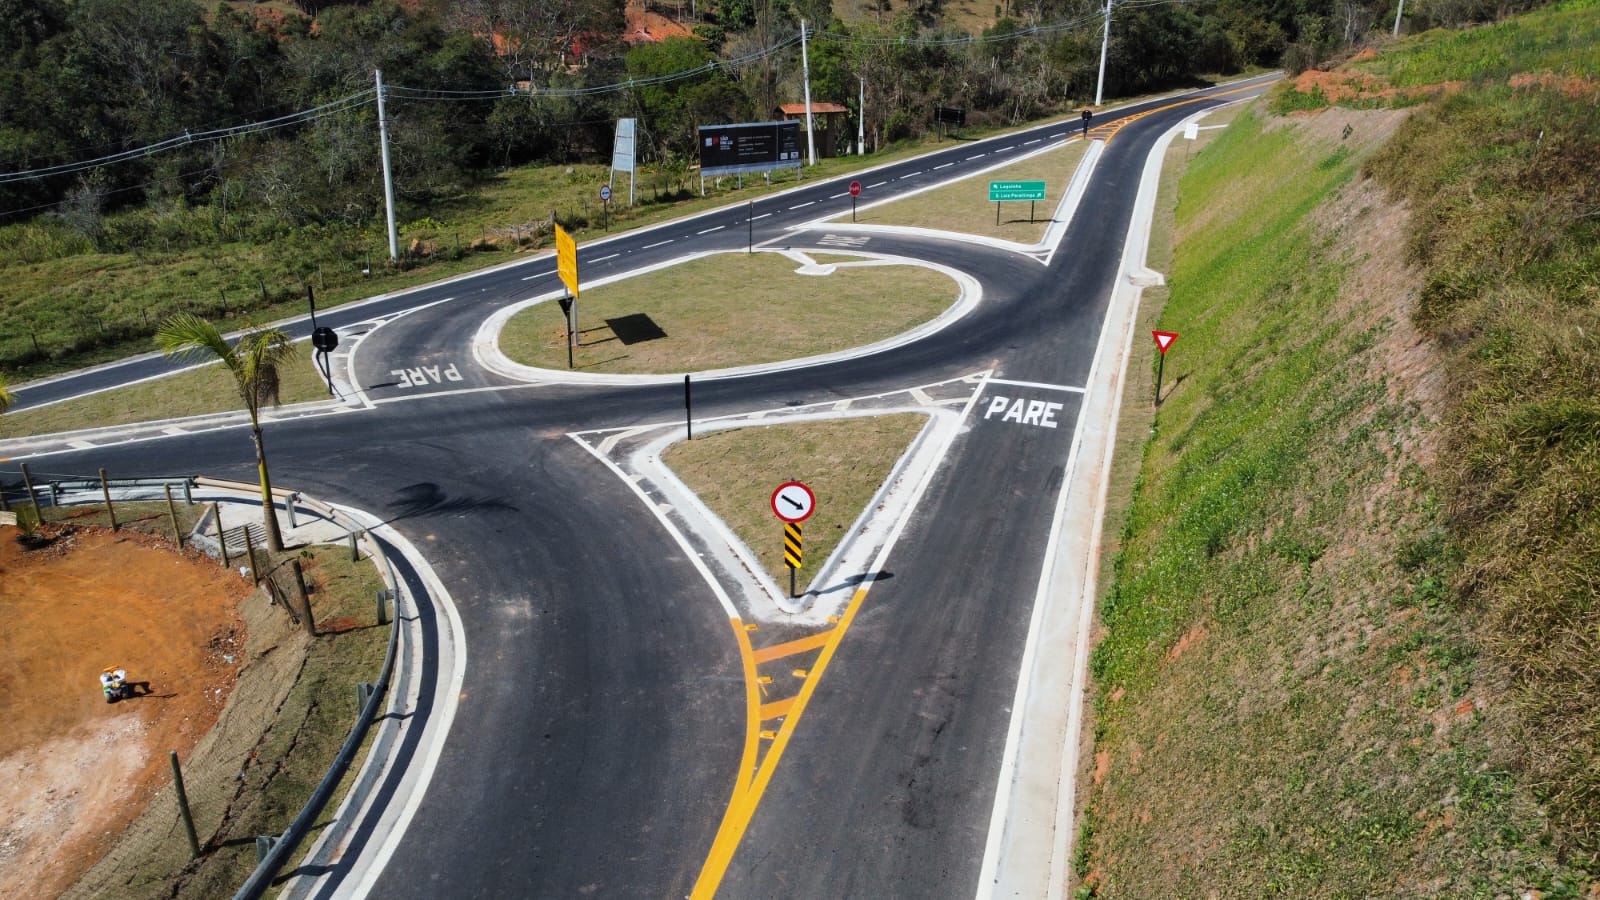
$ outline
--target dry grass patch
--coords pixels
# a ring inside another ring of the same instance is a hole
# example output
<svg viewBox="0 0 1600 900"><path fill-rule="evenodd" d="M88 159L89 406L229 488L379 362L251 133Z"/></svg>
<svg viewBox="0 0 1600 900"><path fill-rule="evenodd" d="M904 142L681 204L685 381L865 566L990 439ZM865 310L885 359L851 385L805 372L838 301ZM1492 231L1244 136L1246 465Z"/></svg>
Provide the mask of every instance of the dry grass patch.
<svg viewBox="0 0 1600 900"><path fill-rule="evenodd" d="M902 226L961 232L1032 244L1042 237L1088 145L1080 140L1033 156L997 170L973 176L885 204L857 210L856 222L864 224ZM989 181L1046 181L1046 199L1034 203L1035 219L1029 220L1030 204L1024 200L1000 203L1000 222L996 224L996 204L987 201ZM850 221L848 214L831 221ZM870 195L864 191L862 196L870 202Z"/></svg>
<svg viewBox="0 0 1600 900"><path fill-rule="evenodd" d="M836 547L850 536L848 531L928 418L917 414L899 414L738 428L714 432L671 446L662 458L752 550L766 573L786 589L789 575L782 558L783 523L770 512L771 493L784 481L803 480L817 496L816 512L803 523L805 564L798 583L803 587L819 570Z"/></svg>
<svg viewBox="0 0 1600 900"><path fill-rule="evenodd" d="M77 429L127 424L214 413L244 410L232 377L216 362L196 369L39 408L0 415L0 438L31 436ZM312 352L308 342L297 343L295 356L284 366L280 400L287 404L328 398L327 385L312 361Z"/></svg>
<svg viewBox="0 0 1600 900"><path fill-rule="evenodd" d="M941 272L914 266L847 265L825 275L798 274L796 261L775 252L719 254L583 291L577 304L582 343L575 353L575 369L609 373L689 372L799 358L883 340L931 319L950 306L959 295L955 284ZM518 363L546 368L566 368L565 332L559 307L552 301L530 307L509 319L499 338L501 350ZM642 315L660 331L656 338L623 343Z"/></svg>

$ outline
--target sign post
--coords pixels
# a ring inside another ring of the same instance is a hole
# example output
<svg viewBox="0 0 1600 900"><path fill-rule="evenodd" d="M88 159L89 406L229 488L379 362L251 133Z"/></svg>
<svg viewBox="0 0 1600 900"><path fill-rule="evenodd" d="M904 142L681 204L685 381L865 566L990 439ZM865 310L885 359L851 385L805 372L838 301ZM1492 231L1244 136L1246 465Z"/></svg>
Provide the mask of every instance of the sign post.
<svg viewBox="0 0 1600 900"><path fill-rule="evenodd" d="M600 190L600 195L603 205L603 230L609 232L609 206L612 193L609 185L603 185Z"/></svg>
<svg viewBox="0 0 1600 900"><path fill-rule="evenodd" d="M856 223L856 211L857 199L861 192L862 188L859 181L852 181L849 186L849 193L851 197L852 213L852 223Z"/></svg>
<svg viewBox="0 0 1600 900"><path fill-rule="evenodd" d="M1165 353L1175 341L1179 335L1173 332L1151 331L1160 352L1160 358L1158 364L1158 376L1155 388L1155 404L1159 406L1161 399L1161 390Z"/></svg>
<svg viewBox="0 0 1600 900"><path fill-rule="evenodd" d="M572 314L573 298L564 295L557 300L563 315L566 332L565 344L568 351L569 365L569 370L574 367L573 350L573 331Z"/></svg>
<svg viewBox="0 0 1600 900"><path fill-rule="evenodd" d="M785 522L784 537L784 559L790 573L789 595L792 599L796 594L796 571L802 567L803 557L802 532L800 523L812 515L816 505L815 495L807 485L797 481L790 481L782 484L773 492L770 503L774 514Z"/></svg>
<svg viewBox="0 0 1600 900"><path fill-rule="evenodd" d="M570 294L570 325L569 344L576 344L580 341L576 315L576 305L579 294L579 281L575 242L570 235L557 223L555 227L555 238L557 253L558 276ZM568 305L563 305L564 312L568 309Z"/></svg>

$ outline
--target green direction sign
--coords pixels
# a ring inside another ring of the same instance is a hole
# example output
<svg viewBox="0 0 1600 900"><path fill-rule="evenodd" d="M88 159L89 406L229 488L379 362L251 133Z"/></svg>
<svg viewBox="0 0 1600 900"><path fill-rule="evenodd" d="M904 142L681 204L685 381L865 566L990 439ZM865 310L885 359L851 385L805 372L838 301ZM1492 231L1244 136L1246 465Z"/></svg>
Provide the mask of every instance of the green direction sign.
<svg viewBox="0 0 1600 900"><path fill-rule="evenodd" d="M1046 181L990 181L989 186L989 202L1007 201L1043 201L1046 197Z"/></svg>

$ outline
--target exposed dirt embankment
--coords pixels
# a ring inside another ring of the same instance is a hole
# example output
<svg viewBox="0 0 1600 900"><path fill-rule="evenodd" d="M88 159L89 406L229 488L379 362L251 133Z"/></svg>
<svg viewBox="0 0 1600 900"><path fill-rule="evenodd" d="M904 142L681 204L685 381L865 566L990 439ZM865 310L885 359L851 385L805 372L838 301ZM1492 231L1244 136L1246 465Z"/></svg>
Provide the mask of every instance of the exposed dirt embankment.
<svg viewBox="0 0 1600 900"><path fill-rule="evenodd" d="M56 538L44 550L22 551L13 528L0 528L0 660L0 807L0 897L52 897L82 874L170 779L168 750L188 761L195 744L211 729L233 689L243 658L244 627L236 606L250 591L249 583L206 559L184 556L144 535L100 529L46 527ZM123 666L144 695L112 704L104 702L97 678L103 667Z"/></svg>

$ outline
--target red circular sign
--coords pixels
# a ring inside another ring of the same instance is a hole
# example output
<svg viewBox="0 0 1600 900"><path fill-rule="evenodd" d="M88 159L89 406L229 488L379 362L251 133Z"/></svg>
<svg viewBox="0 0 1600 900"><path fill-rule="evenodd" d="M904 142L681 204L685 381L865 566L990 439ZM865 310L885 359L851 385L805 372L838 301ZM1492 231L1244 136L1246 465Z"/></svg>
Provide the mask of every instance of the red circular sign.
<svg viewBox="0 0 1600 900"><path fill-rule="evenodd" d="M787 522L799 522L811 517L816 505L815 496L809 487L799 481L791 481L781 484L773 493L771 499L771 508L779 518Z"/></svg>
<svg viewBox="0 0 1600 900"><path fill-rule="evenodd" d="M849 193L854 197L860 195L862 188L859 181L852 181L849 186Z"/></svg>

